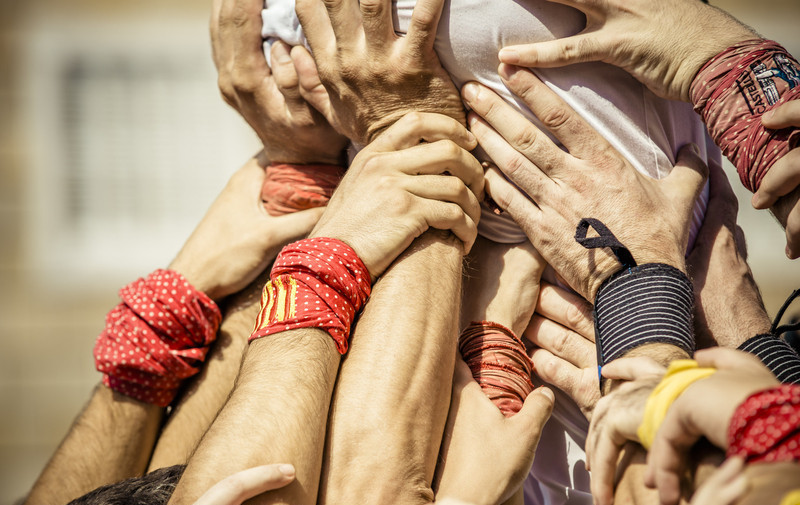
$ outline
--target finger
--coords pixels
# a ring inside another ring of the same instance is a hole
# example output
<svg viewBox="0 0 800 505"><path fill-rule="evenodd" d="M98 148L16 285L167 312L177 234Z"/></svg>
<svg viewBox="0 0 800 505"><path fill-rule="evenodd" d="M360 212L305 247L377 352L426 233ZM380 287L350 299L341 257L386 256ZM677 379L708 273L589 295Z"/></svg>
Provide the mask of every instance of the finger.
<svg viewBox="0 0 800 505"><path fill-rule="evenodd" d="M484 190L500 208L507 212L525 232L529 239L535 237L539 222L542 218L542 212L532 201L502 175L497 168L491 167L486 172Z"/></svg>
<svg viewBox="0 0 800 505"><path fill-rule="evenodd" d="M547 188L553 187L553 181L527 158L513 147L481 118L470 112L468 116L468 121L472 132L478 140L483 150L489 155L499 171L517 186L516 192L524 191L525 196L537 201L545 192ZM499 201L493 197L496 203L503 208Z"/></svg>
<svg viewBox="0 0 800 505"><path fill-rule="evenodd" d="M607 433L603 432L597 436L597 442L591 456L591 478L590 482L591 494L595 497L597 505L607 505L613 503L614 482L620 453L624 442L620 443Z"/></svg>
<svg viewBox="0 0 800 505"><path fill-rule="evenodd" d="M510 422L520 426L523 436L527 436L533 450L535 449L545 423L551 415L555 400L554 393L546 387L538 387L531 392L524 400L522 408L511 418Z"/></svg>
<svg viewBox="0 0 800 505"><path fill-rule="evenodd" d="M747 370L756 367L760 369L764 368L759 358L749 353L732 349L717 347L696 351L694 358L700 367L708 367L720 369L740 369Z"/></svg>
<svg viewBox="0 0 800 505"><path fill-rule="evenodd" d="M359 5L361 14L364 33L366 43L370 46L384 49L386 44L396 38L393 24L391 7L393 2L385 0L360 0Z"/></svg>
<svg viewBox="0 0 800 505"><path fill-rule="evenodd" d="M412 55L421 56L429 53L433 50L436 34L444 3L444 0L419 0L414 6L405 41Z"/></svg>
<svg viewBox="0 0 800 505"><path fill-rule="evenodd" d="M477 83L471 82L464 85L462 89L462 95L466 104L506 141L510 148L522 154L534 165L547 174L555 171L564 165L567 154L560 149L540 130L521 114L491 90ZM472 120L469 127L478 135ZM501 162L492 155L493 160L502 168ZM508 175L514 180L512 173ZM481 145L486 149L481 140Z"/></svg>
<svg viewBox="0 0 800 505"><path fill-rule="evenodd" d="M537 118L541 121L545 128L557 138L567 149L571 155L579 158L586 159L598 153L607 152L610 148L610 144L562 99L530 71L522 68L503 64L499 68L498 72L504 82L513 93L521 98Z"/></svg>
<svg viewBox="0 0 800 505"><path fill-rule="evenodd" d="M785 232L787 239L787 244L785 252L789 259L795 259L800 257L800 201L796 202L794 207L787 218L787 222Z"/></svg>
<svg viewBox="0 0 800 505"><path fill-rule="evenodd" d="M762 124L766 127L772 129L779 129L794 126L800 126L800 100L795 99L787 102L767 113L762 116Z"/></svg>
<svg viewBox="0 0 800 505"><path fill-rule="evenodd" d="M284 464L274 464L255 467L238 472L224 479L212 487L197 500L193 505L239 505L250 498L267 491L282 487L294 480L296 471L292 465Z"/></svg>
<svg viewBox="0 0 800 505"><path fill-rule="evenodd" d="M727 176L719 163L715 162L710 162L709 167L709 200L706 214L703 223L710 218L711 222L723 224L731 227L735 225L737 219L738 209L738 200L729 181Z"/></svg>
<svg viewBox="0 0 800 505"><path fill-rule="evenodd" d="M283 41L277 41L272 44L271 51L271 55L272 73L275 84L282 95L289 108L296 108L298 104L305 106L305 102L300 94L299 85L299 79L292 59L290 53L291 47Z"/></svg>
<svg viewBox="0 0 800 505"><path fill-rule="evenodd" d="M580 369L596 365L595 350L595 345L580 334L535 313L523 335L537 346L550 352L554 355L565 360L574 366Z"/></svg>
<svg viewBox="0 0 800 505"><path fill-rule="evenodd" d="M384 156L387 166L394 165L400 172L410 175L417 175L422 174L437 175L446 172L458 178L465 183L476 196L482 196L484 181L483 168L474 156L454 142L447 139L417 145Z"/></svg>
<svg viewBox="0 0 800 505"><path fill-rule="evenodd" d="M578 295L546 282L542 282L535 311L544 317L560 324L578 333L591 342L594 342L594 325L591 306L588 302Z"/></svg>
<svg viewBox="0 0 800 505"><path fill-rule="evenodd" d="M360 11L358 5L358 0L323 0L330 23L330 25L336 39L337 47L351 49L356 43L364 35L362 24Z"/></svg>
<svg viewBox="0 0 800 505"><path fill-rule="evenodd" d="M645 476L645 484L649 487L657 487L662 504L677 503L680 496L680 478L686 465L686 460L689 450L700 437L685 423L681 419L676 409L669 409L656 435L647 457L647 470Z"/></svg>
<svg viewBox="0 0 800 505"><path fill-rule="evenodd" d="M295 46L291 49L290 54L298 77L299 87L299 92L303 99L315 109L335 128L337 123L327 90L322 83L320 79L315 60L309 52L304 46Z"/></svg>
<svg viewBox="0 0 800 505"><path fill-rule="evenodd" d="M426 228L433 228L443 230L450 230L464 245L464 251L465 255L471 248L477 235L477 223L457 205L452 203L425 199L419 199L418 203L415 207L419 218L426 224Z"/></svg>
<svg viewBox="0 0 800 505"><path fill-rule="evenodd" d="M467 186L457 177L443 175L422 175L404 178L405 190L419 197L431 200L445 201L457 204L475 222L479 222L481 210L479 200Z"/></svg>
<svg viewBox="0 0 800 505"><path fill-rule="evenodd" d="M572 64L591 61L600 61L609 50L595 31L564 38L530 44L508 46L501 49L498 55L499 60L503 63L525 67L535 67L546 68L559 67Z"/></svg>
<svg viewBox="0 0 800 505"><path fill-rule="evenodd" d="M212 59L215 65L215 68L219 71L225 55L226 40L219 37L219 23L220 11L224 0L212 0L211 13L209 24L209 30L212 46Z"/></svg>
<svg viewBox="0 0 800 505"><path fill-rule="evenodd" d="M271 74L263 50L263 41L261 33L262 26L261 11L263 7L263 2L256 0L233 0L230 12L223 7L220 22L225 28L225 32L221 36L230 37L232 46L233 62L231 78L237 91L253 93L261 87L265 78Z"/></svg>
<svg viewBox="0 0 800 505"><path fill-rule="evenodd" d="M303 210L275 218L264 223L265 232L264 236L269 237L271 242L276 242L281 244L285 244L304 236L308 235L324 213L326 207L321 207Z"/></svg>
<svg viewBox="0 0 800 505"><path fill-rule="evenodd" d="M336 43L336 39L326 7L323 1L317 0L295 0L295 11L307 40L311 49L318 57L322 58L327 53L331 53L335 51Z"/></svg>
<svg viewBox="0 0 800 505"><path fill-rule="evenodd" d="M531 356L536 374L544 381L557 387L569 395L576 391L581 378L582 371L571 363L555 355L547 349L536 349Z"/></svg>
<svg viewBox="0 0 800 505"><path fill-rule="evenodd" d="M800 185L800 149L793 149L776 162L769 170L763 178L758 189L752 198L753 207L759 209L766 209L774 205L779 198L790 193Z"/></svg>
<svg viewBox="0 0 800 505"><path fill-rule="evenodd" d="M692 208L708 176L708 168L700 156L698 147L693 144L687 144L681 148L678 154L675 166L670 174L660 181L666 195L678 204L679 208ZM688 228L686 234L688 238Z"/></svg>
<svg viewBox="0 0 800 505"><path fill-rule="evenodd" d="M632 381L644 377L656 375L660 376L664 374L666 369L654 360L652 358L641 356L642 357L624 358L617 359L602 366L602 376L609 379Z"/></svg>
<svg viewBox="0 0 800 505"><path fill-rule="evenodd" d="M395 151L412 147L424 142L432 143L440 140L449 139L463 149L469 151L477 147L477 141L474 135L456 120L450 117L441 114L412 112L404 116L380 135L370 144L369 149L380 151Z"/></svg>
<svg viewBox="0 0 800 505"><path fill-rule="evenodd" d="M692 495L691 505L728 505L733 504L736 500L742 496L747 489L747 477L743 472L745 464L743 458L737 457L730 457L724 461L717 470L713 472L698 490Z"/></svg>

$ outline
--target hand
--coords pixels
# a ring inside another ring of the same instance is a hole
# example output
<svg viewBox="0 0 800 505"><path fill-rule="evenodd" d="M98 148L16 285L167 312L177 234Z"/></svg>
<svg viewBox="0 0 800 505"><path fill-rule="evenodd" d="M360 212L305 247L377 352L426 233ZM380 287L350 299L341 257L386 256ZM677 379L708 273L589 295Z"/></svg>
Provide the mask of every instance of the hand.
<svg viewBox="0 0 800 505"><path fill-rule="evenodd" d="M730 457L693 493L690 505L733 505L747 491L748 485L747 477L744 473L745 463L743 459L738 457Z"/></svg>
<svg viewBox="0 0 800 505"><path fill-rule="evenodd" d="M438 23L444 0L421 0L415 5L407 35L401 36L394 32L390 0L297 0L296 11L313 53L319 72L319 78L329 92L331 109L342 132L355 143L362 146L371 142L379 134L407 113L413 111L442 113L464 123L464 111L456 88L442 67L433 48ZM313 82L302 86L308 90L317 89ZM328 107L322 104L316 104L322 110Z"/></svg>
<svg viewBox="0 0 800 505"><path fill-rule="evenodd" d="M714 348L696 352L695 358L700 367L717 367L715 374L691 384L672 404L661 425L648 455L648 466L644 482L650 487L657 487L662 505L677 503L680 496L680 477L686 467L688 451L700 437L704 436L712 443L723 450L728 448L727 434L731 417L740 404L753 393L777 386L779 382L756 357L746 353L729 349Z"/></svg>
<svg viewBox="0 0 800 505"><path fill-rule="evenodd" d="M546 264L539 254L528 241L515 244L497 243L479 236L469 255L465 269L466 276L462 301L462 318L461 327L464 328L473 321L492 321L503 325L512 330L515 335L521 335L530 320L539 298L540 279Z"/></svg>
<svg viewBox="0 0 800 505"><path fill-rule="evenodd" d="M271 54L272 70L267 64L263 50L261 12L264 0L213 0L210 28L214 61L219 74L218 82L224 100L241 114L263 142L267 157L271 162L342 165L347 139L336 132L326 119L303 98L298 80L305 77L302 72L298 75L287 45L279 41L272 45ZM306 66L304 72L310 71Z"/></svg>
<svg viewBox="0 0 800 505"><path fill-rule="evenodd" d="M586 15L587 27L577 35L556 40L503 48L499 54L500 62L527 67L557 67L587 61L601 61L623 68L656 94L667 99L689 101L689 88L698 71L709 60L733 44L759 36L720 9L692 0L665 0L657 2L646 0L549 0L576 8Z"/></svg>
<svg viewBox="0 0 800 505"><path fill-rule="evenodd" d="M587 250L573 239L580 218L591 217L601 220L630 251L638 263L666 263L682 270L693 205L702 185L706 168L695 151L685 148L679 154L678 163L670 175L660 181L640 174L591 127L529 71L501 64L499 72L505 84L526 103L531 110L568 149L569 153L562 152L547 136L490 90L475 83L468 83L462 91L466 104L474 110L469 116L470 127L482 146L499 168L522 192L507 181L497 170L491 169L486 175L487 189L496 203L507 211L525 232L536 248L573 289L591 302L603 281L621 268L616 259L605 249Z"/></svg>
<svg viewBox="0 0 800 505"><path fill-rule="evenodd" d="M759 188L753 196L752 203L755 208L760 209L773 208L773 212L785 227L787 242L785 253L791 260L800 257L800 193L800 148L795 148L790 151L772 166L762 180ZM782 105L762 117L762 123L766 128L777 129L792 127L800 127L800 100L793 100Z"/></svg>
<svg viewBox="0 0 800 505"><path fill-rule="evenodd" d="M352 247L366 266L374 281L413 241L430 227L450 231L464 243L464 253L468 252L475 240L480 212L479 200L483 187L483 170L479 162L468 152L476 146L476 140L461 124L446 116L435 114L409 113L357 155L330 201L326 211L310 236L337 238Z"/></svg>
<svg viewBox="0 0 800 505"><path fill-rule="evenodd" d="M598 401L591 422L586 441L587 469L591 469L591 491L597 505L607 505L613 502L615 478L620 454L627 441L639 442L637 430L642 421L647 400L667 370L651 359L643 357L635 358L621 358L611 362L603 367L603 376L607 378L627 380L613 391Z"/></svg>
<svg viewBox="0 0 800 505"><path fill-rule="evenodd" d="M591 419L593 409L600 397L592 313L590 305L580 297L546 282L542 282L535 312L523 336L528 349L532 349L531 356L536 374L544 381L557 387L569 395L581 409L587 419Z"/></svg>
<svg viewBox="0 0 800 505"><path fill-rule="evenodd" d="M168 268L180 273L197 289L204 292L213 299L218 300L247 286L268 264L285 244L305 236L318 220L324 209L312 209L277 217L270 216L263 206L260 194L265 175L264 168L266 160L262 157L252 159L234 174Z"/></svg>
<svg viewBox="0 0 800 505"><path fill-rule="evenodd" d="M747 251L743 232L736 224L738 205L736 197L721 167L715 164L710 167L710 195L707 210L693 249L687 260L687 268L693 281L695 297L695 331L698 348L710 347L716 345L731 348L736 348L751 337L768 332L771 324L759 291L747 262Z"/></svg>
<svg viewBox="0 0 800 505"><path fill-rule="evenodd" d="M553 392L543 387L537 388L528 395L521 410L512 417L506 418L484 393L473 378L469 368L460 358L456 363L450 411L442 444L440 465L437 469L438 483L436 494L437 503L444 498L457 499L476 505L491 505L502 503L520 487L529 473L542 429L552 410L554 399Z"/></svg>
<svg viewBox="0 0 800 505"><path fill-rule="evenodd" d="M293 481L295 477L295 470L293 466L288 464L274 464L250 468L233 474L214 485L197 500L193 505L240 505L251 498L265 492L283 487Z"/></svg>

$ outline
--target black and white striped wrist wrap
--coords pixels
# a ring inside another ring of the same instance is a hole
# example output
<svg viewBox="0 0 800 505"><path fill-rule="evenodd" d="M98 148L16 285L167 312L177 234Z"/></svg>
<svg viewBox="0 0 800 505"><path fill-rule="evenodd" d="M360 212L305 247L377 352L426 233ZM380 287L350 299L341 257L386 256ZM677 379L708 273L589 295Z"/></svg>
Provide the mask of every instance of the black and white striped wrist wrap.
<svg viewBox="0 0 800 505"><path fill-rule="evenodd" d="M632 348L651 343L665 343L679 347L691 356L694 351L694 342L692 318L693 310L693 287L687 276L679 270L666 264L647 264L622 270L607 280L600 288L595 299L594 312L599 366L620 357Z"/></svg>
<svg viewBox="0 0 800 505"><path fill-rule="evenodd" d="M629 350L650 343L666 343L680 348L692 355L695 347L692 321L694 296L691 282L683 272L669 265L656 263L637 265L628 249L618 241L611 231L598 220L585 218L579 223L575 237L576 241L587 248L607 247L614 253L623 268L604 282L598 291L594 303L594 314L598 367L622 356ZM598 237L586 238L590 226L598 232Z"/></svg>
<svg viewBox="0 0 800 505"><path fill-rule="evenodd" d="M757 335L749 339L740 345L738 349L752 354L759 358L766 367L783 383L800 384L800 355L782 338L783 334L789 331L796 331L800 329L800 321L783 325L779 325L787 309L795 299L800 298L800 289L794 291L787 299L779 310L771 326L769 333Z"/></svg>

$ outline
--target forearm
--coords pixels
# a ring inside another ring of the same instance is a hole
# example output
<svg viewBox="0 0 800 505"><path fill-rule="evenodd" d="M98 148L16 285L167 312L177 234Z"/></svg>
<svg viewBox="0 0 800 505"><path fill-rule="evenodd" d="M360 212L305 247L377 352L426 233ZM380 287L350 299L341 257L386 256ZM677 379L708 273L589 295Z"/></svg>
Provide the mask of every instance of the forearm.
<svg viewBox="0 0 800 505"><path fill-rule="evenodd" d="M98 487L142 474L147 466L164 410L157 406L143 403L115 392L102 385L98 385L85 409L79 416L34 485L26 501L26 505L66 503Z"/></svg>
<svg viewBox="0 0 800 505"><path fill-rule="evenodd" d="M457 339L458 308L461 285L461 246L451 237L439 232L428 232L414 242L377 283L354 332L349 353L342 367L333 403L330 431L321 492L321 503L429 503L432 499L431 482L448 409Z"/></svg>
<svg viewBox="0 0 800 505"><path fill-rule="evenodd" d="M192 503L216 482L236 472L255 466L274 463L292 463L296 470L296 481L284 488L254 498L257 503L315 504L316 499L328 409L340 358L333 341L326 332L314 329L298 329L267 336L250 342L246 352L234 391L194 453L170 503L175 504Z"/></svg>
<svg viewBox="0 0 800 505"><path fill-rule="evenodd" d="M259 309L259 297L261 289L268 278L268 271L230 300L215 343L206 359L205 365L202 371L183 393L162 430L148 468L150 471L177 464L185 464L230 394L240 367L249 336Z"/></svg>

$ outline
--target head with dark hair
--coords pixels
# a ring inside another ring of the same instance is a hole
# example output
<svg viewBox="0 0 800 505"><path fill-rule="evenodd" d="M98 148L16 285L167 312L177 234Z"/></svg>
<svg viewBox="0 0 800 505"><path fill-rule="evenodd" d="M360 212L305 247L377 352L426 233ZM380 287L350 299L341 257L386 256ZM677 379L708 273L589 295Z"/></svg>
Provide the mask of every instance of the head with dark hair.
<svg viewBox="0 0 800 505"><path fill-rule="evenodd" d="M155 470L144 476L129 479L116 483L100 487L72 501L67 505L166 505L170 498L185 468L185 465L176 465Z"/></svg>

